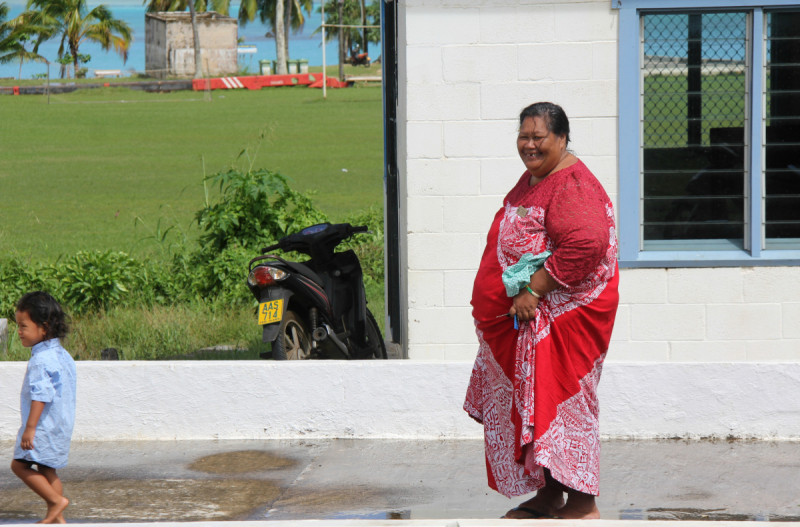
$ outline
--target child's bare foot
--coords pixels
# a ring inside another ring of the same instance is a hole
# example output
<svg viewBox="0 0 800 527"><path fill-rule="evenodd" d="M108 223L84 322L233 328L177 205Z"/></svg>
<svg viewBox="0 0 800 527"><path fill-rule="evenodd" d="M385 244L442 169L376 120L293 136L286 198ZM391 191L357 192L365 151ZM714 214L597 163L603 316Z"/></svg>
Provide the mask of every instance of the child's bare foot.
<svg viewBox="0 0 800 527"><path fill-rule="evenodd" d="M48 508L46 517L38 523L46 524L61 523L66 523L63 517L63 512L69 504L69 500L64 497L60 497L60 500L53 504L48 504Z"/></svg>

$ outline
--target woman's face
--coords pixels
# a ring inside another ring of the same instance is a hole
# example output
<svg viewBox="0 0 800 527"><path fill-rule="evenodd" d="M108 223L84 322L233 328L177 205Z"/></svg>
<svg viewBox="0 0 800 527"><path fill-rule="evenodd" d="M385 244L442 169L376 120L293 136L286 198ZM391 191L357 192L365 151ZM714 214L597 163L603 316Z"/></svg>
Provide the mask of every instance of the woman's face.
<svg viewBox="0 0 800 527"><path fill-rule="evenodd" d="M543 177L551 173L559 163L566 151L566 137L556 135L548 130L545 120L540 117L528 117L521 124L517 140L517 146L520 157L531 175L538 178Z"/></svg>

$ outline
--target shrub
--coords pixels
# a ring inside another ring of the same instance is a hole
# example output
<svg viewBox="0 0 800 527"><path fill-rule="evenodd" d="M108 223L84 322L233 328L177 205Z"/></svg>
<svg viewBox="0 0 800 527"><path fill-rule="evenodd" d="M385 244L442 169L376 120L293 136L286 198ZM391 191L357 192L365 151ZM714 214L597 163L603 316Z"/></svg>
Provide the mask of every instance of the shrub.
<svg viewBox="0 0 800 527"><path fill-rule="evenodd" d="M74 311L79 312L113 305L124 304L132 289L147 285L143 265L123 252L80 251L73 256L50 267L61 301L70 306Z"/></svg>
<svg viewBox="0 0 800 527"><path fill-rule="evenodd" d="M23 260L16 256L0 259L0 318L14 319L15 305L22 295L30 291L50 289L49 276L44 270L41 264Z"/></svg>

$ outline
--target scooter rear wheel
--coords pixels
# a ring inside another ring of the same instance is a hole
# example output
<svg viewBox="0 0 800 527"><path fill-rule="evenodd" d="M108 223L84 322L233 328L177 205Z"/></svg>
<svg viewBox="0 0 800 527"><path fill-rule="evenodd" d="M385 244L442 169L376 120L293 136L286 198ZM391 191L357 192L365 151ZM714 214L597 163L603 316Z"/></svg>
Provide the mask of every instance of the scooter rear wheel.
<svg viewBox="0 0 800 527"><path fill-rule="evenodd" d="M273 343L272 348L272 356L273 360L305 360L311 358L311 339L303 321L294 311L287 310L283 318L278 336Z"/></svg>
<svg viewBox="0 0 800 527"><path fill-rule="evenodd" d="M363 357L366 359L387 359L387 353L384 341L381 334L380 329L372 313L367 308L366 333L368 346L372 351L371 356Z"/></svg>

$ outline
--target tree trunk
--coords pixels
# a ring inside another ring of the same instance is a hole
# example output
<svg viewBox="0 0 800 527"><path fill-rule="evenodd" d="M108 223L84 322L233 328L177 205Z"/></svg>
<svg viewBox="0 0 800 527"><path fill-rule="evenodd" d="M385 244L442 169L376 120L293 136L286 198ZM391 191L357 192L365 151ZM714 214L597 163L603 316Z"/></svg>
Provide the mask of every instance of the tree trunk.
<svg viewBox="0 0 800 527"><path fill-rule="evenodd" d="M286 51L286 45L285 40L286 36L284 28L284 0L276 0L275 27L276 51L277 59L276 74L287 74Z"/></svg>
<svg viewBox="0 0 800 527"><path fill-rule="evenodd" d="M285 21L285 48L286 58L287 62L290 58L289 47L289 42L291 26L293 8L294 0L285 0L287 1Z"/></svg>
<svg viewBox="0 0 800 527"><path fill-rule="evenodd" d="M190 13L193 35L194 57L195 70L194 75L195 80L203 77L203 73L199 33L197 25L196 14L194 3L194 0L189 0L188 4L189 4Z"/></svg>
<svg viewBox="0 0 800 527"><path fill-rule="evenodd" d="M21 80L21 73L24 60L21 56L20 58L20 65L18 77L18 80Z"/></svg>
<svg viewBox="0 0 800 527"><path fill-rule="evenodd" d="M362 35L363 53L368 53L367 27L362 27ZM362 26L366 26L366 11L365 0L361 0L361 22Z"/></svg>
<svg viewBox="0 0 800 527"><path fill-rule="evenodd" d="M343 6L344 0L338 0L337 3L338 12L337 23L340 27L338 29L339 58L339 78L340 82L344 82L344 73L345 49L344 34L343 21Z"/></svg>

